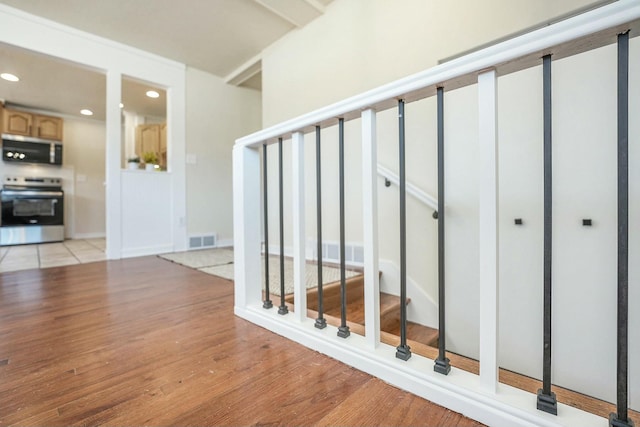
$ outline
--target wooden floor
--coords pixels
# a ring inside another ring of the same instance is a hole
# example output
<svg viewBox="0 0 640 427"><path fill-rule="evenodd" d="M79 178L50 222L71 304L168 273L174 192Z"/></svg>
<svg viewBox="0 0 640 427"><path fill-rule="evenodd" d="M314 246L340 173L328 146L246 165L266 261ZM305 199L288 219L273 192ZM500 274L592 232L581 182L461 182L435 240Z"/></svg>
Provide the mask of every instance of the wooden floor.
<svg viewBox="0 0 640 427"><path fill-rule="evenodd" d="M233 290L231 282L154 257L132 259L0 274L0 425L66 426L73 425L111 425L115 426L160 425L182 426L191 425L386 425L479 426L477 422L388 385L377 379L233 316Z"/></svg>

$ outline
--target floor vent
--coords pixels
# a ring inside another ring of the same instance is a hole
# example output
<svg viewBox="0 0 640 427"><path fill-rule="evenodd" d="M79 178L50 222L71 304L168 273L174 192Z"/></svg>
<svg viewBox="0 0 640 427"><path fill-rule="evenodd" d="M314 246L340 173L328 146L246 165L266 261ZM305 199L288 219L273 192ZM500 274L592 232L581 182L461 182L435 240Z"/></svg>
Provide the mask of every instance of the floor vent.
<svg viewBox="0 0 640 427"><path fill-rule="evenodd" d="M189 241L189 249L211 248L216 246L216 238L215 233L214 235L190 236Z"/></svg>

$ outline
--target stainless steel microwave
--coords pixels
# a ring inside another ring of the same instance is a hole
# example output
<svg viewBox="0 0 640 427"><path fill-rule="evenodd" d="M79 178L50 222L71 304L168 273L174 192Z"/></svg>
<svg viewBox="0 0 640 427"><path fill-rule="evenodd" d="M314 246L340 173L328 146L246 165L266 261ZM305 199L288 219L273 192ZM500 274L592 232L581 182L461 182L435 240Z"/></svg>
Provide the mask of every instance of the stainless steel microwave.
<svg viewBox="0 0 640 427"><path fill-rule="evenodd" d="M2 134L2 160L6 162L21 163L34 163L39 164L62 165L62 144L57 141L46 140L38 138L7 134Z"/></svg>

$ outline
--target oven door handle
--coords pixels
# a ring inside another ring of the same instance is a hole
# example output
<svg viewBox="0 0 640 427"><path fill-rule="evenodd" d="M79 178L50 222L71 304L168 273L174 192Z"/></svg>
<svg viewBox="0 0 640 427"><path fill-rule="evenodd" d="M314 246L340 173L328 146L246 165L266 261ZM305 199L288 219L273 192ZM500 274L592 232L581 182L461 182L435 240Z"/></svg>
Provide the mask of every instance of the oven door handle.
<svg viewBox="0 0 640 427"><path fill-rule="evenodd" d="M14 190L2 190L2 196L17 197L62 197L64 193L61 191L48 191L22 190L18 191Z"/></svg>

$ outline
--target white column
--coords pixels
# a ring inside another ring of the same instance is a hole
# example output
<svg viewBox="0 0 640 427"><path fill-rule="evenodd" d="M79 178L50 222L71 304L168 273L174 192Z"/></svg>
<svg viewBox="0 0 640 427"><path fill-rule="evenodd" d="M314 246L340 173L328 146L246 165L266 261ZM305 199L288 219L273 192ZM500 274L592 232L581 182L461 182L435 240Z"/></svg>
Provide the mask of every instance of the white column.
<svg viewBox="0 0 640 427"><path fill-rule="evenodd" d="M186 251L188 247L187 229L186 186L186 142L186 112L186 102L185 85L183 81L167 90L167 122L168 168L171 173L173 221L173 239L174 251Z"/></svg>
<svg viewBox="0 0 640 427"><path fill-rule="evenodd" d="M362 168L363 172L362 187L363 215L364 269L365 328L366 343L372 348L376 348L380 342L380 305L378 253L378 217L377 212L378 208L377 197L377 151L376 128L376 112L370 109L362 112L361 118L362 126Z"/></svg>
<svg viewBox="0 0 640 427"><path fill-rule="evenodd" d="M105 193L106 217L106 255L108 259L119 259L122 255L122 237L121 170L121 111L119 105L121 101L121 73L110 70L106 76L106 122L105 175L106 189Z"/></svg>
<svg viewBox="0 0 640 427"><path fill-rule="evenodd" d="M294 132L292 136L292 178L293 240L293 263L294 270L293 274L294 286L294 312L296 320L303 321L307 316L306 284L305 275L305 212L304 175L304 134L301 132Z"/></svg>
<svg viewBox="0 0 640 427"><path fill-rule="evenodd" d="M480 367L480 379L482 387L493 393L497 392L498 378L498 263L498 158L497 123L497 79L495 70L491 70L478 75L479 107L479 251L480 306L479 310L480 318L480 347L479 351Z"/></svg>
<svg viewBox="0 0 640 427"><path fill-rule="evenodd" d="M260 252L261 248L260 200L261 195L260 166L260 151L254 148L239 146L233 146L233 193L234 225L234 273L235 307L242 308L254 304L260 304L262 300L262 281Z"/></svg>

